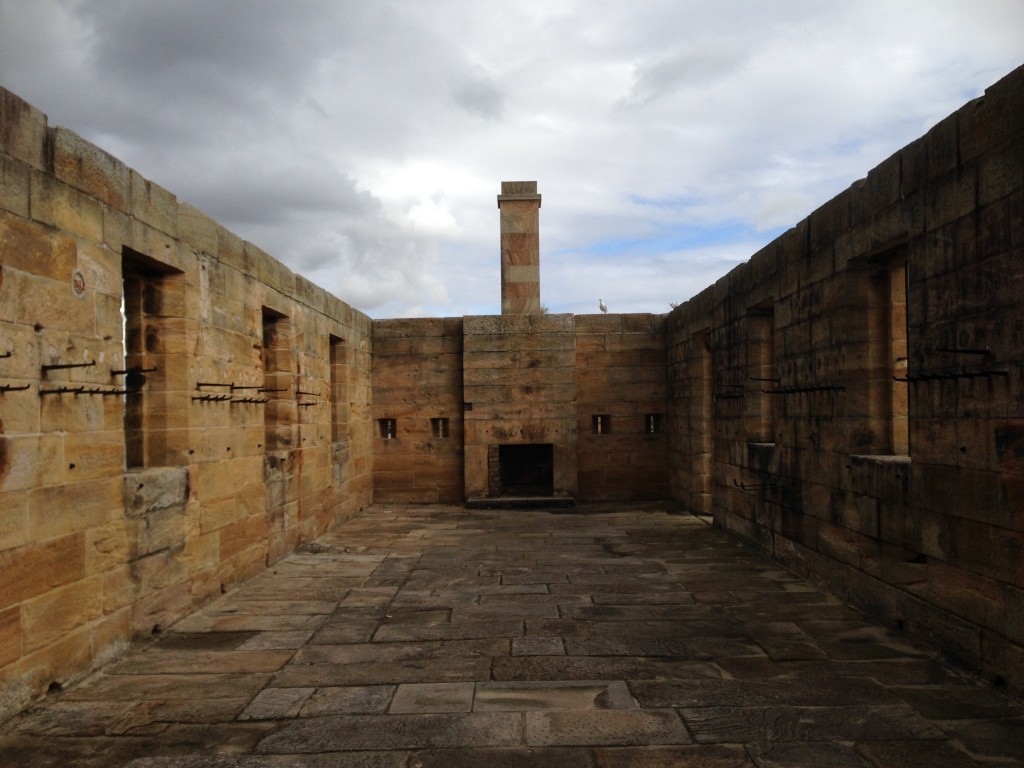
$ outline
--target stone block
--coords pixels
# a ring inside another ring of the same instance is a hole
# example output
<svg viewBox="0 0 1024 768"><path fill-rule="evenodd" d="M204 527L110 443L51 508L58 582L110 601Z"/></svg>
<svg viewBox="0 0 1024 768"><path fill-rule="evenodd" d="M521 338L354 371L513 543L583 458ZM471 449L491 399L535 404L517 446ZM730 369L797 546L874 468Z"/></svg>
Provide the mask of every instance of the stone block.
<svg viewBox="0 0 1024 768"><path fill-rule="evenodd" d="M21 608L16 606L5 610L0 611L0 668L19 659L23 654Z"/></svg>
<svg viewBox="0 0 1024 768"><path fill-rule="evenodd" d="M619 351L642 350L650 350L660 353L662 361L664 361L665 349L665 339L658 334L636 333L624 333L622 334L610 334L606 336L605 349L611 353ZM663 376L664 374L664 363L662 362Z"/></svg>
<svg viewBox="0 0 1024 768"><path fill-rule="evenodd" d="M29 529L32 539L41 541L74 534L89 528L105 526L123 510L122 482L119 476L115 476L83 482L41 487L31 492L29 498Z"/></svg>
<svg viewBox="0 0 1024 768"><path fill-rule="evenodd" d="M268 288L286 297L294 296L295 292L295 274L279 261L261 249L249 242L245 242L244 246L247 260L249 264L249 273L254 275L261 283L264 290ZM272 304L269 296L265 296L264 304L268 306Z"/></svg>
<svg viewBox="0 0 1024 768"><path fill-rule="evenodd" d="M464 343L470 349L471 337L483 336L498 337L525 334L529 333L531 316L522 314L505 315L467 316L463 318L463 325ZM486 343L482 340L472 339L472 344L479 345ZM475 348L486 349L483 345Z"/></svg>
<svg viewBox="0 0 1024 768"><path fill-rule="evenodd" d="M984 96L967 104L956 113L959 121L959 146L961 162L967 163L1007 141L1020 136L1024 129L1024 97L1020 82L1020 68L987 89Z"/></svg>
<svg viewBox="0 0 1024 768"><path fill-rule="evenodd" d="M220 542L219 535L215 532L210 533L202 535L191 534L188 539L184 541L181 550L181 558L187 569L191 574L215 568L219 564Z"/></svg>
<svg viewBox="0 0 1024 768"><path fill-rule="evenodd" d="M202 501L232 496L240 489L263 480L263 456L252 456L208 462L196 465L190 475L194 483L192 487L195 498Z"/></svg>
<svg viewBox="0 0 1024 768"><path fill-rule="evenodd" d="M453 713L449 714L359 715L338 715L327 717L302 718L281 726L259 744L260 753L314 753L343 750L377 750L461 746L496 748L522 745L522 717L487 713Z"/></svg>
<svg viewBox="0 0 1024 768"><path fill-rule="evenodd" d="M28 520L28 501L29 493L25 491L0 492L0 551L19 547L28 542L29 531Z"/></svg>
<svg viewBox="0 0 1024 768"><path fill-rule="evenodd" d="M7 668L11 680L19 680L30 691L29 698L24 701L24 705L28 705L30 699L43 694L53 682L61 685L70 682L80 677L83 671L90 667L92 660L91 628L84 627L59 638L53 643L25 656Z"/></svg>
<svg viewBox="0 0 1024 768"><path fill-rule="evenodd" d="M135 544L128 525L123 519L114 519L101 526L90 527L84 531L85 541L85 574L90 575L106 572L112 572L125 564L136 555ZM127 585L119 585L119 590ZM106 595L106 583L103 588ZM114 607L121 608L122 604ZM108 613L110 609L105 607Z"/></svg>
<svg viewBox="0 0 1024 768"><path fill-rule="evenodd" d="M98 621L89 626L93 655L93 666L99 666L115 659L126 651L131 637L131 627L130 623L131 613L128 608L123 607L107 613Z"/></svg>
<svg viewBox="0 0 1024 768"><path fill-rule="evenodd" d="M929 179L928 156L929 145L927 135L912 142L900 150L901 175L900 182L900 195L905 197L920 192L927 184Z"/></svg>
<svg viewBox="0 0 1024 768"><path fill-rule="evenodd" d="M979 159L977 167L978 206L984 206L1018 192L1024 187L1024 139L1002 145L992 150Z"/></svg>
<svg viewBox="0 0 1024 768"><path fill-rule="evenodd" d="M187 581L154 591L145 591L131 603L131 614L132 632L134 636L149 636L155 631L161 631L187 614L192 607L190 588Z"/></svg>
<svg viewBox="0 0 1024 768"><path fill-rule="evenodd" d="M152 228L173 238L178 237L178 202L175 196L170 192L132 170L131 175L131 214L133 218Z"/></svg>
<svg viewBox="0 0 1024 768"><path fill-rule="evenodd" d="M675 711L667 710L605 710L570 712L530 712L526 714L526 740L529 745L540 746L667 744L687 744L693 742Z"/></svg>
<svg viewBox="0 0 1024 768"><path fill-rule="evenodd" d="M80 190L117 210L128 212L129 208L131 183L130 169L120 161L82 138L68 129L57 126L50 133L53 158L53 167L55 178Z"/></svg>
<svg viewBox="0 0 1024 768"><path fill-rule="evenodd" d="M959 140L959 123L958 114L954 113L933 126L923 138L926 145L927 159L927 173L929 181L944 175L954 170L960 163Z"/></svg>
<svg viewBox="0 0 1024 768"><path fill-rule="evenodd" d="M900 188L901 174L900 153L895 153L869 172L862 185L858 186L851 196L851 222L855 224L868 219L878 212L896 203L900 198Z"/></svg>
<svg viewBox="0 0 1024 768"><path fill-rule="evenodd" d="M23 656L22 635L22 610L17 606L0 611L0 667L3 667Z"/></svg>
<svg viewBox="0 0 1024 768"><path fill-rule="evenodd" d="M225 560L245 550L267 540L268 532L268 525L265 515L257 514L237 521L219 529L220 559Z"/></svg>
<svg viewBox="0 0 1024 768"><path fill-rule="evenodd" d="M295 281L294 298L308 309L321 314L324 312L326 304L326 294L324 290L307 279L297 274L294 279Z"/></svg>
<svg viewBox="0 0 1024 768"><path fill-rule="evenodd" d="M539 230L538 214L534 211L518 211L504 208L501 212L501 221L500 225L502 234L515 234L519 233L530 234L536 236Z"/></svg>
<svg viewBox="0 0 1024 768"><path fill-rule="evenodd" d="M577 334L618 333L622 331L622 315L611 313L589 314L575 316L575 328Z"/></svg>
<svg viewBox="0 0 1024 768"><path fill-rule="evenodd" d="M197 252L214 256L218 255L220 225L216 221L188 203L179 202L177 215L178 229L178 236L181 242L191 247Z"/></svg>
<svg viewBox="0 0 1024 768"><path fill-rule="evenodd" d="M539 245L535 236L528 234L503 234L501 238L501 262L505 281L537 280L539 273Z"/></svg>
<svg viewBox="0 0 1024 768"><path fill-rule="evenodd" d="M0 552L0 569L6 576L0 584L0 606L7 606L80 579L84 574L84 535L80 533L43 542L37 542L21 547Z"/></svg>
<svg viewBox="0 0 1024 768"><path fill-rule="evenodd" d="M10 386L21 387L29 385L28 389L3 392L3 423L0 427L0 441L4 440L3 434L31 434L40 432L39 413L39 396L36 389L32 384L36 375L29 371L16 371L23 366L12 365L7 367L10 371L3 376L3 383ZM10 468L7 460L0 456L0 488L2 485L4 476ZM0 348L3 348L3 332L0 330ZM38 361L35 366L38 371Z"/></svg>
<svg viewBox="0 0 1024 768"><path fill-rule="evenodd" d="M88 292L81 298L73 297L71 285L73 275L69 272L64 280L55 280L27 275L23 275L16 281L18 293L16 306L17 320L24 325L38 325L52 332L62 331L80 335L93 334L95 327L95 306L93 294ZM56 355L43 360L44 364L69 361L65 358L59 361L56 356L66 353L66 349L54 350Z"/></svg>
<svg viewBox="0 0 1024 768"><path fill-rule="evenodd" d="M26 166L6 156L0 156L0 209L10 212L20 217L28 219L30 214L30 191L29 187L30 169Z"/></svg>
<svg viewBox="0 0 1024 768"><path fill-rule="evenodd" d="M409 683L399 685L388 710L391 714L440 713L469 712L473 709L474 695L474 682L456 682L454 683Z"/></svg>
<svg viewBox="0 0 1024 768"><path fill-rule="evenodd" d="M0 88L0 133L4 138L4 151L15 159L37 169L45 169L47 161L48 126L45 114L6 89Z"/></svg>
<svg viewBox="0 0 1024 768"><path fill-rule="evenodd" d="M78 265L77 245L74 239L33 222L16 217L4 211L0 211L0 250L3 254L3 270L14 269L38 276L51 278L69 286L72 274Z"/></svg>
<svg viewBox="0 0 1024 768"><path fill-rule="evenodd" d="M187 565L180 556L180 550L160 550L139 556L130 562L133 577L138 581L139 587L141 593L153 592L171 587L186 580L188 576Z"/></svg>
<svg viewBox="0 0 1024 768"><path fill-rule="evenodd" d="M907 584L907 590L933 605L975 625L1005 634L1008 621L1006 587L1004 583L940 562L930 562L924 570L926 581Z"/></svg>
<svg viewBox="0 0 1024 768"><path fill-rule="evenodd" d="M958 516L949 518L947 523L949 539L946 562L993 579L1016 586L1024 586L1024 576L1020 571L1020 553L1024 547L1024 533L1006 530L995 525Z"/></svg>
<svg viewBox="0 0 1024 768"><path fill-rule="evenodd" d="M66 481L70 483L79 483L84 481L120 475L125 466L124 432L99 431L68 433L64 441L64 459L66 463Z"/></svg>
<svg viewBox="0 0 1024 768"><path fill-rule="evenodd" d="M975 166L959 168L943 176L933 179L923 192L924 202L924 222L927 229L931 231L971 214L978 203L978 172ZM940 235L929 235L930 237L942 240Z"/></svg>
<svg viewBox="0 0 1024 768"><path fill-rule="evenodd" d="M26 602L22 607L22 622L25 653L30 653L52 643L94 620L102 616L102 577L94 576L48 592Z"/></svg>
<svg viewBox="0 0 1024 768"><path fill-rule="evenodd" d="M102 205L92 197L56 180L50 175L39 172L34 172L31 180L30 199L32 218L36 221L56 228L66 233L97 242L104 242L104 217Z"/></svg>
<svg viewBox="0 0 1024 768"><path fill-rule="evenodd" d="M36 489L65 482L64 439L58 435L33 434L17 435L0 435L0 491L8 492Z"/></svg>

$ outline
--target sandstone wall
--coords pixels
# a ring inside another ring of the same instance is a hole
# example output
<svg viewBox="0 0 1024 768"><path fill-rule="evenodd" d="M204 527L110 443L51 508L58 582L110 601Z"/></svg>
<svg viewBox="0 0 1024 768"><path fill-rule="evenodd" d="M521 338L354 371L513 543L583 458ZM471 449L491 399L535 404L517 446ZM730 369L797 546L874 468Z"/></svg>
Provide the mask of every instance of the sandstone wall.
<svg viewBox="0 0 1024 768"><path fill-rule="evenodd" d="M645 314L576 315L576 360L579 497L584 500L663 499L669 498L667 393L665 316Z"/></svg>
<svg viewBox="0 0 1024 768"><path fill-rule="evenodd" d="M944 651L1021 690L1024 683L1024 435L1024 74L1021 68L929 131L668 317L673 494L693 510L713 512L715 523L748 539L789 564L819 575L849 600L941 647Z"/></svg>
<svg viewBox="0 0 1024 768"><path fill-rule="evenodd" d="M496 451L500 445L551 444L553 453L553 491L556 496L575 497L577 493L575 329L574 316L566 314L511 314L499 316L469 316L464 319L464 350L463 395L466 401L465 420L465 499L483 498L493 494Z"/></svg>
<svg viewBox="0 0 1024 768"><path fill-rule="evenodd" d="M130 636L155 632L371 500L370 320L63 127L50 129L44 114L0 89L0 714L10 713L53 684L63 684L116 652Z"/></svg>
<svg viewBox="0 0 1024 768"><path fill-rule="evenodd" d="M460 503L463 498L463 458L464 430L462 384L463 339L461 318L374 320L373 412L376 428L374 439L374 497L376 501L396 503ZM387 420L393 420L393 432L388 436Z"/></svg>
<svg viewBox="0 0 1024 768"><path fill-rule="evenodd" d="M553 494L587 500L669 498L668 423L665 317L647 314L590 316L513 314L439 319L382 320L373 322L373 412L377 427L374 457L374 500L417 503L454 502L500 495L499 446L549 444L551 448ZM438 434L437 419L448 419L447 432ZM603 427L594 427L599 416Z"/></svg>

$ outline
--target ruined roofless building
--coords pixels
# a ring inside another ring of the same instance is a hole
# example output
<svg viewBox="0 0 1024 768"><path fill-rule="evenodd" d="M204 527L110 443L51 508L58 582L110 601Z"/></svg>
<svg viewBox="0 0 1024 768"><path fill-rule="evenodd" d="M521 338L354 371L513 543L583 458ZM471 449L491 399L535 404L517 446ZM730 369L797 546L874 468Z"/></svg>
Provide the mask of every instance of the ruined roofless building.
<svg viewBox="0 0 1024 768"><path fill-rule="evenodd" d="M1024 686L1024 317L1024 70L1018 69L898 152L707 289L667 314L550 315L539 312L539 195L533 182L505 183L499 197L503 312L499 315L374 321L67 129L48 125L46 115L7 91L0 91L0 698L5 715L114 656L127 641L170 624L373 502L500 504L512 498L542 499L545 504L645 498L669 499L757 546L796 570L818 574L841 596L1019 692Z"/></svg>

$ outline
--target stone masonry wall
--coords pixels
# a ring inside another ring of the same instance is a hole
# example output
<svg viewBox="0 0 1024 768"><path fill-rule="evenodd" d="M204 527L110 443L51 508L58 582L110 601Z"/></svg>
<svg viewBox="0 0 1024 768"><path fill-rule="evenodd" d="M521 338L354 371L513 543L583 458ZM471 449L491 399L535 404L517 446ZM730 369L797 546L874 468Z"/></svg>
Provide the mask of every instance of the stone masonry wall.
<svg viewBox="0 0 1024 768"><path fill-rule="evenodd" d="M716 524L755 543L790 565L817 575L854 603L940 647L943 651L1020 690L1024 688L1024 317L1024 71L1019 69L906 147L670 316L668 321L673 494L691 509L713 513Z"/></svg>
<svg viewBox="0 0 1024 768"><path fill-rule="evenodd" d="M640 499L669 499L667 392L665 331L665 316L645 314L576 315L576 361L579 497L584 500Z"/></svg>
<svg viewBox="0 0 1024 768"><path fill-rule="evenodd" d="M286 269L278 262L67 129L48 127L46 116L8 92L0 90L0 717L16 710L54 684L63 684L117 653L129 638L167 626L204 602L371 501L370 319Z"/></svg>
<svg viewBox="0 0 1024 768"><path fill-rule="evenodd" d="M463 451L464 435L462 381L463 339L461 318L377 320L373 324L374 349L373 370L373 414L376 426L374 441L374 500L391 503L460 503L463 498ZM388 437L385 420L393 420L394 432Z"/></svg>
<svg viewBox="0 0 1024 768"><path fill-rule="evenodd" d="M486 498L490 492L491 464L488 458L499 445L532 444L551 444L553 454L553 489L556 496L575 497L577 493L575 329L574 316L567 314L508 314L499 316L468 316L463 319L465 424L465 499Z"/></svg>

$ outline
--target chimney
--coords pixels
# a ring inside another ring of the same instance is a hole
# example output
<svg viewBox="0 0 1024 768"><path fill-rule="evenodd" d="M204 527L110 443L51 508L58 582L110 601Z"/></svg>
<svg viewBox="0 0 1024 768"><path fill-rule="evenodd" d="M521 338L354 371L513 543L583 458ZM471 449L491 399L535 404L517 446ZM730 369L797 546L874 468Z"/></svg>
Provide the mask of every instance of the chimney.
<svg viewBox="0 0 1024 768"><path fill-rule="evenodd" d="M539 230L539 209L541 205L541 195L537 193L537 181L503 181L497 200L500 213L501 251L501 300L502 314L540 313Z"/></svg>

